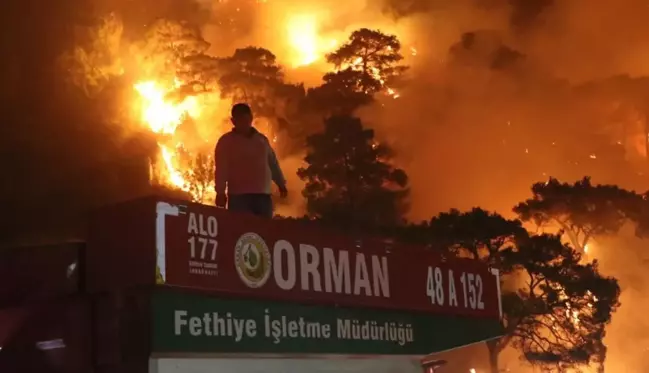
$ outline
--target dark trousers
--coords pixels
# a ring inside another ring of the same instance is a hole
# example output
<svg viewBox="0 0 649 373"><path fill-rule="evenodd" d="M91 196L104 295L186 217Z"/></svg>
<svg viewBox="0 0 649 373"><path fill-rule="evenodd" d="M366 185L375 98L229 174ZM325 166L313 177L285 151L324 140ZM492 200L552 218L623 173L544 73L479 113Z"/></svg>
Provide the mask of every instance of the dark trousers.
<svg viewBox="0 0 649 373"><path fill-rule="evenodd" d="M272 218L273 216L273 206L271 196L268 194L241 194L237 195L230 195L228 198L228 210L239 212L247 212L261 217Z"/></svg>

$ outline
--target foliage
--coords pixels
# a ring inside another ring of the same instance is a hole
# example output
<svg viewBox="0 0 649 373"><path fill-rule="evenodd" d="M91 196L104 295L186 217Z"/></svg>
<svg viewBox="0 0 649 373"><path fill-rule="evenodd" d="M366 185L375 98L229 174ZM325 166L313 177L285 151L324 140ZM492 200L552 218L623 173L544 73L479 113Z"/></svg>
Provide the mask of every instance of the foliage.
<svg viewBox="0 0 649 373"><path fill-rule="evenodd" d="M360 85L360 81L362 73L354 70L347 69L342 71L325 74L323 78L324 82L321 86L309 89L307 96L307 104L310 110L316 111L320 113L324 116L341 115L351 115L357 109L374 101L373 96L365 92Z"/></svg>
<svg viewBox="0 0 649 373"><path fill-rule="evenodd" d="M486 261L491 265L496 265L502 271L510 268L503 268L500 259L500 252L513 246L517 238L528 236L527 232L522 226L520 221L506 219L498 214L489 212L479 208L475 208L468 212L462 213L455 209L441 213L430 221L428 228L429 239L434 245L434 249L448 251L455 256L472 258Z"/></svg>
<svg viewBox="0 0 649 373"><path fill-rule="evenodd" d="M335 51L327 55L327 62L334 64L337 71L351 70L359 72L358 86L364 92L372 94L382 89L386 84L390 84L408 68L397 64L404 58L400 51L401 45L396 35L387 35L378 30L363 28L353 32L350 36L348 41Z"/></svg>
<svg viewBox="0 0 649 373"><path fill-rule="evenodd" d="M637 216L638 207L643 203L642 198L634 192L630 192L615 185L593 185L587 176L573 184L563 183L551 177L547 182L535 183L532 187L533 197L517 205L514 210L523 221L531 221L541 228L552 224L566 233L575 248L583 250L591 238L600 235L616 234L629 218Z"/></svg>
<svg viewBox="0 0 649 373"><path fill-rule="evenodd" d="M249 104L256 116L264 117L271 122L271 128L285 133L283 139L292 140L296 137L298 141L305 139L301 136L299 115L305 95L304 85L296 85L285 83L282 68L277 62L275 55L267 49L255 47L246 47L235 51L233 55L219 60L219 67L221 74L218 81L223 96L231 98L235 102L245 102Z"/></svg>
<svg viewBox="0 0 649 373"><path fill-rule="evenodd" d="M268 90L274 84L282 81L283 75L281 66L277 63L276 56L266 48L250 47L237 49L232 56L221 59L221 66L224 71L223 77L221 79L221 85L226 95L233 97L237 101L247 101L259 90Z"/></svg>
<svg viewBox="0 0 649 373"><path fill-rule="evenodd" d="M281 66L277 63L275 55L266 49L255 47L246 47L248 48L237 49L232 56L221 59L220 66L223 72L219 82L223 95L229 97L235 102L247 102L252 107L254 112L264 117L275 112L272 102L277 86L283 84L283 74Z"/></svg>
<svg viewBox="0 0 649 373"><path fill-rule="evenodd" d="M499 215L476 208L463 214L455 209L434 218L426 226L430 246L458 256L479 259L500 270L503 281L503 308L506 324L506 335L499 339L488 342L492 371L497 373L498 355L508 345L520 348L527 360L544 368L562 370L595 361L601 358L605 349L602 343L604 328L618 304L619 290L616 280L603 277L599 274L596 262L585 265L580 264L581 255L569 246L563 244L558 235L529 235L522 227L520 221L506 219Z"/></svg>
<svg viewBox="0 0 649 373"><path fill-rule="evenodd" d="M182 61L182 65L177 69L177 76L183 83L182 91L193 94L212 92L220 89L219 84L219 80L221 76L221 66L218 58L210 56L206 54L197 54L185 57Z"/></svg>
<svg viewBox="0 0 649 373"><path fill-rule="evenodd" d="M308 151L305 161L308 167L298 169L298 175L306 184L303 194L307 201L307 210L310 215L343 227L390 226L401 222L406 208L406 199L408 195L407 177L404 171L395 167L390 163L391 151L388 146L374 142L374 131L363 127L360 119L349 116L336 116L326 120L323 132L311 136L307 139Z"/></svg>
<svg viewBox="0 0 649 373"><path fill-rule="evenodd" d="M373 102L375 94L384 90L388 85L393 83L408 68L398 64L404 58L400 52L401 46L396 36L385 34L377 30L372 30L363 28L355 31L351 34L347 42L335 51L327 55L327 61L335 66L335 70L324 75L322 85L308 90L307 104L310 109L318 112L326 117L334 115L350 115L358 108Z"/></svg>
<svg viewBox="0 0 649 373"><path fill-rule="evenodd" d="M569 246L561 243L560 236L544 234L530 237L519 244L517 249L505 253L504 260L510 263L518 277L526 279L525 285L506 295L503 300L507 323L507 330L514 346L520 349L527 360L546 369L563 371L593 362L601 363L605 357L606 348L603 343L605 327L610 321L612 313L618 308L620 291L617 280L600 275L597 263L580 264L581 254ZM507 342L507 336L499 342Z"/></svg>

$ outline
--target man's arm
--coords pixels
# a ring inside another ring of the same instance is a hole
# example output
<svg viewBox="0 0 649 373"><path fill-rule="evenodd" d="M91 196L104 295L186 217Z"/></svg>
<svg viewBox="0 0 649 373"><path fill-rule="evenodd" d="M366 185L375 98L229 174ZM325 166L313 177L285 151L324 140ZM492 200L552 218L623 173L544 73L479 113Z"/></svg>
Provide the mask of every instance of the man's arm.
<svg viewBox="0 0 649 373"><path fill-rule="evenodd" d="M273 181L281 190L286 188L286 181L285 179L277 158L275 153L269 141L267 141L268 151L268 159L271 175Z"/></svg>
<svg viewBox="0 0 649 373"><path fill-rule="evenodd" d="M227 179L228 169L226 148L226 144L222 136L218 141L215 150L214 158L215 162L215 190L217 194L225 194Z"/></svg>

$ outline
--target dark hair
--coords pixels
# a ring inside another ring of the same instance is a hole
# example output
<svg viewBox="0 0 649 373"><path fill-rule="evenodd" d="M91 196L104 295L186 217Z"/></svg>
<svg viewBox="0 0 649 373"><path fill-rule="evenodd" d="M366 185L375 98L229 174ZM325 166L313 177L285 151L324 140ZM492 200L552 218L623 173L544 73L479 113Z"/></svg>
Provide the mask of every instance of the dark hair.
<svg viewBox="0 0 649 373"><path fill-rule="evenodd" d="M244 114L252 115L252 113L251 109L249 105L244 103L238 103L234 105L233 104L231 111L231 116L234 117L241 115L246 115Z"/></svg>

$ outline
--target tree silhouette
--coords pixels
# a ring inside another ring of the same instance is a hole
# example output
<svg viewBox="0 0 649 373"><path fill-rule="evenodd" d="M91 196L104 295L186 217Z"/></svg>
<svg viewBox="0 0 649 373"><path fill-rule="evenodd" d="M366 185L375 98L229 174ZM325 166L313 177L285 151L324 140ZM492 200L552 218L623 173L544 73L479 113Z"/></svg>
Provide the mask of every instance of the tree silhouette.
<svg viewBox="0 0 649 373"><path fill-rule="evenodd" d="M229 97L236 102L247 102L258 115L269 116L274 116L275 112L274 101L274 95L277 87L283 84L283 74L281 66L277 63L275 55L267 49L255 47L247 47L236 50L233 55L220 60L220 65L223 72L219 82L223 95Z"/></svg>
<svg viewBox="0 0 649 373"><path fill-rule="evenodd" d="M504 261L513 267L513 274L526 280L513 291L505 294L503 298L503 306L506 316L507 327L512 345L520 350L528 361L541 367L547 371L559 371L563 372L593 363L603 366L606 355L606 348L603 342L606 327L619 304L620 289L616 279L604 277L599 273L598 263L579 264L581 260L581 254L569 246L562 244L560 236L543 234L531 237L519 243L517 249L508 250L503 254ZM506 336L500 343L507 342Z"/></svg>
<svg viewBox="0 0 649 373"><path fill-rule="evenodd" d="M182 85L179 90L181 94L195 94L213 92L219 90L219 80L221 77L221 65L218 58L204 54L196 54L183 58L182 63L177 72L178 78L182 81Z"/></svg>
<svg viewBox="0 0 649 373"><path fill-rule="evenodd" d="M307 167L298 169L298 176L307 182L303 194L307 201L307 209L310 216L319 218L325 222L352 229L395 225L402 222L408 194L407 177L404 171L395 167L390 163L391 151L386 145L375 143L373 130L364 128L360 119L349 116L336 116L326 120L323 132L311 136L307 139L308 151L305 160Z"/></svg>
<svg viewBox="0 0 649 373"><path fill-rule="evenodd" d="M585 265L580 264L581 254L569 246L563 244L557 235L530 235L523 229L520 221L506 219L500 215L476 208L471 211L462 213L456 210L440 214L424 226L427 236L421 234L417 236L433 248L458 256L480 260L499 270L503 284L503 309L506 332L504 337L487 342L492 373L498 372L498 355L508 346L517 347L531 364L537 364L545 369L556 369L560 371L599 360L604 356L605 348L602 343L604 328L618 305L619 288L615 279L601 277L596 262Z"/></svg>
<svg viewBox="0 0 649 373"><path fill-rule="evenodd" d="M428 236L424 238L426 243L431 244L433 249L440 251L446 251L455 256L484 260L488 261L490 265L501 266L499 255L501 251L514 246L517 239L529 236L520 221L507 219L498 214L489 212L479 208L475 208L468 212L462 213L455 209L441 213L429 222L426 229ZM505 268L498 268L504 271Z"/></svg>
<svg viewBox="0 0 649 373"><path fill-rule="evenodd" d="M267 85L274 83L281 82L283 78L283 74L281 66L277 63L276 56L269 50L262 48L249 46L251 47L237 49L232 56L221 59L221 66L224 70L224 76L222 79L221 84L226 94L231 95L240 100L245 100L255 94L258 89L267 89Z"/></svg>
<svg viewBox="0 0 649 373"><path fill-rule="evenodd" d="M220 72L219 85L223 96L231 99L235 102L244 102L248 103L257 117L262 117L267 121L274 132L281 133L280 149L285 149L290 153L295 151L295 143L303 143L305 136L301 128L301 113L305 92L303 85L295 85L284 82L284 74L273 53L263 48L253 47L247 47L241 49L237 49L232 56L220 59Z"/></svg>
<svg viewBox="0 0 649 373"><path fill-rule="evenodd" d="M353 32L346 43L336 50L326 56L328 62L334 64L337 72L348 71L357 72L357 89L365 93L374 94L394 82L407 68L398 64L404 58L400 52L401 44L396 36L385 34L377 30L363 28Z"/></svg>
<svg viewBox="0 0 649 373"><path fill-rule="evenodd" d="M352 115L354 111L360 107L373 102L373 96L365 91L360 85L362 74L363 73L349 69L337 72L328 73L323 77L324 83L320 86L308 90L306 102L310 110L320 113L323 117L327 117L335 115Z"/></svg>
<svg viewBox="0 0 649 373"><path fill-rule="evenodd" d="M558 228L562 234L566 235L574 247L582 253L588 253L588 243L597 236L606 236L618 233L625 223L632 221L636 223L636 234L645 235L648 212L647 201L641 196L634 192L623 189L616 185L593 185L587 176L573 184L559 182L557 179L551 178L545 183L537 183L532 186L533 197L517 205L514 210L522 220L534 222L540 229L548 226ZM606 349L600 349L601 354L599 371L603 371Z"/></svg>
<svg viewBox="0 0 649 373"><path fill-rule="evenodd" d="M398 64L403 58L400 52L401 46L396 36L384 34L377 30L372 30L363 28L352 33L348 41L335 51L327 55L327 61L335 66L335 70L324 75L322 85L311 89L307 92L306 105L309 110L319 113L323 117L352 115L356 109L373 102L375 93L392 90L388 87L408 68Z"/></svg>
<svg viewBox="0 0 649 373"><path fill-rule="evenodd" d="M563 183L556 179L551 178L546 182L535 183L532 187L533 197L518 204L513 211L518 214L521 220L534 222L540 228L553 225L565 233L574 247L583 252L591 239L600 235L609 235L617 233L630 217L636 217L640 206L644 204L642 197L635 193L621 188L615 185L593 185L587 176L573 184Z"/></svg>

